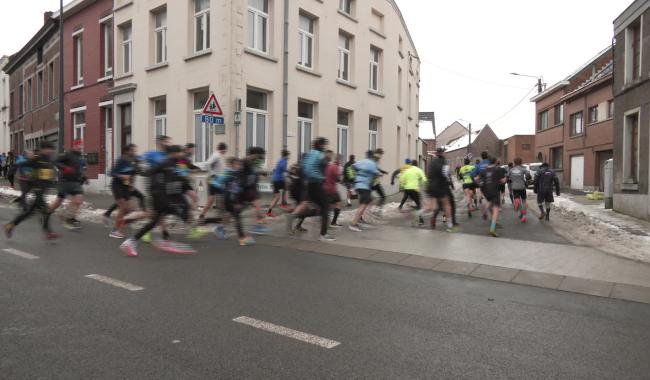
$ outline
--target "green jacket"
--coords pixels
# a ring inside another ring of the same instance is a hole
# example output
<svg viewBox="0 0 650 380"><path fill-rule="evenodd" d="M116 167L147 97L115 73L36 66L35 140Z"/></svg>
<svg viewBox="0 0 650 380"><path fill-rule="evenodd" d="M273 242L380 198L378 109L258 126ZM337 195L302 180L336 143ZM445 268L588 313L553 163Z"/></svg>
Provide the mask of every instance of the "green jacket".
<svg viewBox="0 0 650 380"><path fill-rule="evenodd" d="M427 183L427 179L423 171L419 167L415 166L411 166L410 168L406 169L401 173L400 178L400 187L405 190L419 190L422 185Z"/></svg>

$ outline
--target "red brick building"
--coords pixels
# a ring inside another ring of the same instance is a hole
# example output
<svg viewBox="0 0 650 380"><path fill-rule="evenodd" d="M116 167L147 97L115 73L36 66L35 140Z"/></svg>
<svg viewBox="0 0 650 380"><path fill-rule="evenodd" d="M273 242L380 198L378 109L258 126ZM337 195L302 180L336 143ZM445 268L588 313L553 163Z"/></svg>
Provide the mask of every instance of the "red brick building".
<svg viewBox="0 0 650 380"><path fill-rule="evenodd" d="M91 181L91 186L98 189L103 189L110 179L104 175L112 166L111 134L113 122L112 113L112 96L108 96L108 91L113 85L113 29L112 24L113 0L74 0L64 7L64 78L65 100L65 148L69 149L74 139L83 139L88 166L87 176ZM53 16L58 19L58 13Z"/></svg>
<svg viewBox="0 0 650 380"><path fill-rule="evenodd" d="M489 125L485 125L483 128L472 130L471 145L470 140L469 131L463 135L451 141L446 145L442 146L446 151L445 155L452 167L462 166L465 158L469 157L473 160L480 157L481 153L485 150L491 156L501 157L501 142L497 136Z"/></svg>
<svg viewBox="0 0 650 380"><path fill-rule="evenodd" d="M602 189L604 162L613 156L613 95L612 91L613 73L613 56L611 47L601 52L571 75L531 99L536 105L535 161L546 162L557 172L563 186L575 189L595 190Z"/></svg>
<svg viewBox="0 0 650 380"><path fill-rule="evenodd" d="M535 144L535 135L514 135L502 141L503 142L501 158L502 163L506 164L514 161L517 157L522 159L523 163L530 163L535 162L535 156L534 152Z"/></svg>

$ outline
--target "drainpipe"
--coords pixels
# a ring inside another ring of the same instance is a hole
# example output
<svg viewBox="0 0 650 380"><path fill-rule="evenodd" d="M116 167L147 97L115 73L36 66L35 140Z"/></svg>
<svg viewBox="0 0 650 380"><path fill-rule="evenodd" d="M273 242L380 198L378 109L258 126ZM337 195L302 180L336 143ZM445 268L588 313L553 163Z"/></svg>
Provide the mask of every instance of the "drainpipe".
<svg viewBox="0 0 650 380"><path fill-rule="evenodd" d="M289 18L290 11L289 4L289 0L284 0L284 31L283 64L283 141L283 149L288 149L288 94L289 84L288 80L289 72Z"/></svg>
<svg viewBox="0 0 650 380"><path fill-rule="evenodd" d="M64 38L63 24L64 22L63 5L63 0L60 1L59 18L59 112L58 146L58 152L63 154L64 148L64 130L65 132L64 98L65 94L64 89Z"/></svg>

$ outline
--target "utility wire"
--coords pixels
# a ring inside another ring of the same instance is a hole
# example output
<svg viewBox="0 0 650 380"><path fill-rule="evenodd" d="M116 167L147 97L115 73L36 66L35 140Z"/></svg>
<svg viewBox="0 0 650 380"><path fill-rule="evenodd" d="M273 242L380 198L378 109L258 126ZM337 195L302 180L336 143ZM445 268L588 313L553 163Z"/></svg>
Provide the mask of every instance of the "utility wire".
<svg viewBox="0 0 650 380"><path fill-rule="evenodd" d="M441 66L432 62L420 59L422 63L432 66L460 77L494 86L505 87L519 89L527 89L527 87L523 87L517 86L501 83L491 81L472 76Z"/></svg>
<svg viewBox="0 0 650 380"><path fill-rule="evenodd" d="M493 125L507 116L519 106L523 101L527 99L531 92L537 88L537 85L536 85L530 89L515 105L502 115L500 117L489 123L489 125Z"/></svg>

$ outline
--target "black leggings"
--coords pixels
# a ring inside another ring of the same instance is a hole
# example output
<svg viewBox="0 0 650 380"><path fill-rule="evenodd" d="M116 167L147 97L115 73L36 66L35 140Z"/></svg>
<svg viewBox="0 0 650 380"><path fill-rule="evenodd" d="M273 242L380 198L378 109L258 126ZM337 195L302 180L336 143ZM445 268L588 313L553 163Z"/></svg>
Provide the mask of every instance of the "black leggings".
<svg viewBox="0 0 650 380"><path fill-rule="evenodd" d="M326 194L325 194L322 183L308 183L308 197L309 201L317 205L320 209L321 220L321 224L320 235L326 235L329 221L329 205Z"/></svg>
<svg viewBox="0 0 650 380"><path fill-rule="evenodd" d="M35 197L33 202L20 213L11 223L15 226L19 225L21 223L32 215L34 211L38 209L42 215L42 229L48 234L51 230L49 224L50 214L49 208L44 198L45 196L44 191L39 189L33 191Z"/></svg>
<svg viewBox="0 0 650 380"><path fill-rule="evenodd" d="M241 239L245 237L243 227L242 218L241 214L244 209L244 206L240 204L239 205L232 202L225 202L225 210L231 214L234 220L236 229L239 237Z"/></svg>
<svg viewBox="0 0 650 380"><path fill-rule="evenodd" d="M386 199L386 197L384 189L382 185L381 184L377 184L372 187L372 190L377 192L380 198L379 197L378 205L379 207L383 207L385 203Z"/></svg>
<svg viewBox="0 0 650 380"><path fill-rule="evenodd" d="M130 193L130 196L138 198L138 201L139 205L142 210L146 210L146 206L145 197L141 192L134 188ZM108 217L115 211L118 207L117 203L113 203L106 211L104 215Z"/></svg>
<svg viewBox="0 0 650 380"><path fill-rule="evenodd" d="M186 223L189 219L189 206L185 200L186 199L175 199L171 200L167 199L154 199L153 202L154 210L152 219L134 235L134 239L138 240L156 227L156 226L164 216L173 215L180 217Z"/></svg>
<svg viewBox="0 0 650 380"><path fill-rule="evenodd" d="M416 206L416 210L420 210L421 208L421 198L420 193L416 190L405 190L404 193L403 202L402 200L402 205L403 205L409 197L411 199L415 202Z"/></svg>

